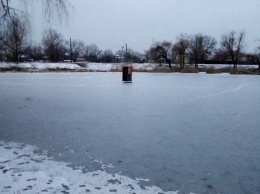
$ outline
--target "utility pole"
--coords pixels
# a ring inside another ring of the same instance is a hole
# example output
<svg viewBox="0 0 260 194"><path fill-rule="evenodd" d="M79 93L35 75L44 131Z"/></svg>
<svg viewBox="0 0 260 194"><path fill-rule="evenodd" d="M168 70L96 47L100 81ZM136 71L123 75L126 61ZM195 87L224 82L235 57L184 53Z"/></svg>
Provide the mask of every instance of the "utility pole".
<svg viewBox="0 0 260 194"><path fill-rule="evenodd" d="M70 58L72 64L72 51L71 38L70 39Z"/></svg>
<svg viewBox="0 0 260 194"><path fill-rule="evenodd" d="M123 58L124 54L123 52L124 46L122 46L122 50L120 56L120 62L122 63L123 62Z"/></svg>
<svg viewBox="0 0 260 194"><path fill-rule="evenodd" d="M125 60L127 63L127 44L125 42L126 48L126 53Z"/></svg>

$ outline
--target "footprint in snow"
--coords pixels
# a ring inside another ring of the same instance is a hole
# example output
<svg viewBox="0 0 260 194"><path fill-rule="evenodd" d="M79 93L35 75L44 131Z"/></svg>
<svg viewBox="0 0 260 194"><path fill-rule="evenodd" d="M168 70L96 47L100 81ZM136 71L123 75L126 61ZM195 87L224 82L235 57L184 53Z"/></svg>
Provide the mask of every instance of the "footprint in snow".
<svg viewBox="0 0 260 194"><path fill-rule="evenodd" d="M117 190L115 189L110 189L109 192L117 192Z"/></svg>
<svg viewBox="0 0 260 194"><path fill-rule="evenodd" d="M66 190L69 190L69 187L67 185L63 184L62 183L62 187Z"/></svg>

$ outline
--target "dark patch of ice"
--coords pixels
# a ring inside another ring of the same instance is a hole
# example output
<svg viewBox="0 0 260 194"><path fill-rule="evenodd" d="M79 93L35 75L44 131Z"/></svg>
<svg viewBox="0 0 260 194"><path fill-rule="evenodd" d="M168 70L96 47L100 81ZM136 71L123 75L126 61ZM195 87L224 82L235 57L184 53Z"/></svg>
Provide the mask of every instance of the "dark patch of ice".
<svg viewBox="0 0 260 194"><path fill-rule="evenodd" d="M27 179L27 181L36 181L36 178L30 178L32 179Z"/></svg>
<svg viewBox="0 0 260 194"><path fill-rule="evenodd" d="M14 147L8 146L3 147L6 149L12 149Z"/></svg>
<svg viewBox="0 0 260 194"><path fill-rule="evenodd" d="M23 157L30 157L30 155L28 154L22 154L24 155L20 155L16 158L19 159Z"/></svg>
<svg viewBox="0 0 260 194"><path fill-rule="evenodd" d="M69 187L67 185L63 184L62 183L62 187L66 190L69 190Z"/></svg>
<svg viewBox="0 0 260 194"><path fill-rule="evenodd" d="M106 182L113 184L122 184L120 183L122 182L117 179L113 180L113 179L109 180Z"/></svg>
<svg viewBox="0 0 260 194"><path fill-rule="evenodd" d="M7 161L0 162L1 164L5 164L6 163L11 162L11 160L5 160Z"/></svg>
<svg viewBox="0 0 260 194"><path fill-rule="evenodd" d="M23 190L25 191L33 189L32 188L32 186L28 185L30 186L28 186L24 189Z"/></svg>
<svg viewBox="0 0 260 194"><path fill-rule="evenodd" d="M115 189L110 189L109 192L117 192L117 190Z"/></svg>
<svg viewBox="0 0 260 194"><path fill-rule="evenodd" d="M17 165L29 164L31 162L21 162L23 163L18 163Z"/></svg>
<svg viewBox="0 0 260 194"><path fill-rule="evenodd" d="M134 190L134 187L130 184L128 184L128 187L133 190Z"/></svg>
<svg viewBox="0 0 260 194"><path fill-rule="evenodd" d="M4 174L10 170L6 169L2 171Z"/></svg>

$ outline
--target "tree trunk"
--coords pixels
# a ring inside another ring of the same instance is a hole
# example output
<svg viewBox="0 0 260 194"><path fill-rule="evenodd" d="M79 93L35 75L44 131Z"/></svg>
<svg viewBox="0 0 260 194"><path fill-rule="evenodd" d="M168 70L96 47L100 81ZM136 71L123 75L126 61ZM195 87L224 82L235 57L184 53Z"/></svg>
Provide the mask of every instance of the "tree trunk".
<svg viewBox="0 0 260 194"><path fill-rule="evenodd" d="M15 61L18 62L18 51L16 47L15 52Z"/></svg>
<svg viewBox="0 0 260 194"><path fill-rule="evenodd" d="M198 67L199 60L197 56L195 59L195 68L199 68Z"/></svg>
<svg viewBox="0 0 260 194"><path fill-rule="evenodd" d="M171 61L170 59L166 58L166 63L168 63L170 69L172 70Z"/></svg>
<svg viewBox="0 0 260 194"><path fill-rule="evenodd" d="M182 66L183 69L185 65L185 54L183 54L182 64L183 68ZM185 52L184 51L184 53L185 53Z"/></svg>

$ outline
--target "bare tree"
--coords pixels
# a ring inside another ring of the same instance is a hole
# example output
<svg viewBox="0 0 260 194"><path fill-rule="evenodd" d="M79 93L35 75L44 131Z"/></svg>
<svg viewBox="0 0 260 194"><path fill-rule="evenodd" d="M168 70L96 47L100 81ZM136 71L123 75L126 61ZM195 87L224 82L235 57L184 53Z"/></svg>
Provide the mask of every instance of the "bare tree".
<svg viewBox="0 0 260 194"><path fill-rule="evenodd" d="M203 62L206 60L206 57L213 52L215 48L217 43L215 39L209 36L204 35L200 34L196 34L196 35L191 36L189 44L189 49L191 56L196 68L198 67L198 63Z"/></svg>
<svg viewBox="0 0 260 194"><path fill-rule="evenodd" d="M161 64L163 60L167 63L168 63L170 69L172 69L171 63L172 51L172 43L168 41L163 41L162 43L158 42L154 44L150 47L149 52L153 60L157 60Z"/></svg>
<svg viewBox="0 0 260 194"><path fill-rule="evenodd" d="M41 46L39 45L28 45L25 49L23 53L29 57L29 58L35 60L33 61L42 60L43 58L43 50Z"/></svg>
<svg viewBox="0 0 260 194"><path fill-rule="evenodd" d="M100 62L104 62L109 63L113 62L115 60L115 56L112 51L113 50L104 50L100 55Z"/></svg>
<svg viewBox="0 0 260 194"><path fill-rule="evenodd" d="M177 39L177 41L174 45L173 48L173 52L174 54L177 58L179 62L181 70L183 67L184 69L185 64L185 60L188 55L187 51L189 46L189 36L185 34L181 34Z"/></svg>
<svg viewBox="0 0 260 194"><path fill-rule="evenodd" d="M258 40L259 45L257 46L255 54L256 58L256 61L259 67L260 70L260 40Z"/></svg>
<svg viewBox="0 0 260 194"><path fill-rule="evenodd" d="M102 51L100 50L96 44L89 44L91 45L87 45L84 50L84 56L88 61L93 62L97 62L100 55Z"/></svg>
<svg viewBox="0 0 260 194"><path fill-rule="evenodd" d="M62 60L65 52L65 42L62 35L56 31L52 29L50 29L46 31L45 32L42 39L42 43L44 52L47 56L50 61L55 62Z"/></svg>
<svg viewBox="0 0 260 194"><path fill-rule="evenodd" d="M71 56L71 58L73 61L75 63L77 59L80 55L83 55L85 47L85 45L83 41L79 40L75 40L71 41L71 45L70 42L66 42L67 48L67 50L70 50Z"/></svg>
<svg viewBox="0 0 260 194"><path fill-rule="evenodd" d="M49 22L53 17L57 16L61 21L63 17L68 17L68 11L69 3L67 1L69 0L44 0L43 2L44 10L44 14L48 17L46 18Z"/></svg>
<svg viewBox="0 0 260 194"><path fill-rule="evenodd" d="M227 60L229 55L227 51L226 50L222 48L218 48L215 52L214 59L215 62L220 63L225 63Z"/></svg>
<svg viewBox="0 0 260 194"><path fill-rule="evenodd" d="M43 14L48 21L55 16L58 16L59 19L61 19L65 16L66 18L68 15L68 11L69 3L66 1L68 0L41 0L43 1L39 1L42 3L43 9L44 14ZM20 3L25 5L24 8L20 9L21 8L17 9L13 7L12 8L11 0L0 0L0 20L12 19L10 20L14 22L16 21L13 19L15 15L19 14L22 12L24 13L28 11L27 7L33 5L33 1L25 0L19 0Z"/></svg>
<svg viewBox="0 0 260 194"><path fill-rule="evenodd" d="M5 52L5 55L8 60L14 61L18 62L20 59L22 53L26 46L28 42L28 29L29 29L27 21L25 17L15 17L11 20L9 19L6 24L7 25L2 26L1 31L1 36L0 41L2 51Z"/></svg>
<svg viewBox="0 0 260 194"><path fill-rule="evenodd" d="M243 31L239 33L237 33L234 31L231 32L222 36L221 43L222 47L228 52L234 67L234 68L238 68L237 67L239 60L240 55L243 48L243 44L245 36L245 34Z"/></svg>
<svg viewBox="0 0 260 194"><path fill-rule="evenodd" d="M136 51L132 50L134 49L128 48L127 51L127 56L128 62L138 63L142 62L142 54L140 52Z"/></svg>

